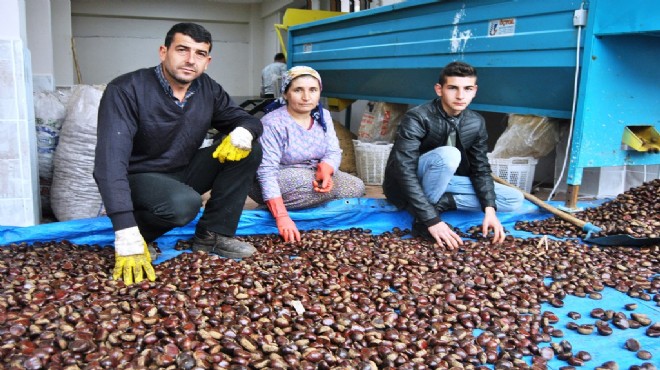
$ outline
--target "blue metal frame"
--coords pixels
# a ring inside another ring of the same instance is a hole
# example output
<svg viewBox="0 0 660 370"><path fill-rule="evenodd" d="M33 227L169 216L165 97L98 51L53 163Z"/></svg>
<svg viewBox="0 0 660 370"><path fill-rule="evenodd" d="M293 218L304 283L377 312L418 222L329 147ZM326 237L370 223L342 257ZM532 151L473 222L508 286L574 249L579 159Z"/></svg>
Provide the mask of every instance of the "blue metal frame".
<svg viewBox="0 0 660 370"><path fill-rule="evenodd" d="M581 72L568 177L568 185L580 185L583 168L629 164L659 164L660 155L626 151L621 148L623 126L642 124L660 126L659 70L655 65L660 58L660 9L656 1L638 0L488 0L454 1L410 0L405 2L290 27L288 41L289 65L310 65L320 72L324 81L324 95L330 97L418 104L436 97L433 88L441 67L452 60L464 60L478 68L479 74L479 91L471 107L475 110L571 118L576 62L580 61ZM589 8L587 27L581 30L582 48L577 45L579 29L573 25L574 11L583 7ZM488 33L496 20L513 20L510 32L494 36Z"/></svg>
<svg viewBox="0 0 660 370"><path fill-rule="evenodd" d="M409 1L296 26L289 28L288 52L291 65L309 65L320 71L324 79L324 95L333 97L418 104L435 97L433 86L438 77L439 69L450 61L463 59L478 68L480 90L472 108L489 111L527 113L567 118L570 113L577 30L572 24L573 11L581 6L580 0L527 1L475 0L468 3L459 1L425 1ZM502 18L515 19L515 35L493 37L489 36L489 21ZM563 84L556 81L568 81Z"/></svg>
<svg viewBox="0 0 660 370"><path fill-rule="evenodd" d="M581 185L583 168L628 165L660 164L660 155L623 149L621 143L625 126L650 125L660 129L660 70L658 64L660 54L660 4L643 0L628 0L624 2L613 0L592 0L589 6L589 16L583 54L580 83L567 183L571 185Z"/></svg>

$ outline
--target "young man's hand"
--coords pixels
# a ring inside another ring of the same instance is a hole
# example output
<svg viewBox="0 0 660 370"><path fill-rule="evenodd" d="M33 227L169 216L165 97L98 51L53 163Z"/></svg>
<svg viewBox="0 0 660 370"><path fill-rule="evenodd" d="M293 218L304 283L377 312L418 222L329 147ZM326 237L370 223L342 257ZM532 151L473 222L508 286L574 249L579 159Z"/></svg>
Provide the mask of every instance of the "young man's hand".
<svg viewBox="0 0 660 370"><path fill-rule="evenodd" d="M452 250L457 249L460 245L464 245L462 240L445 222L441 222L427 228L429 232L439 246L445 245L448 249Z"/></svg>
<svg viewBox="0 0 660 370"><path fill-rule="evenodd" d="M493 230L493 234L492 243L500 243L504 241L506 236L504 229L496 215L495 209L492 207L486 207L484 219L482 225L482 232L485 238L491 229Z"/></svg>

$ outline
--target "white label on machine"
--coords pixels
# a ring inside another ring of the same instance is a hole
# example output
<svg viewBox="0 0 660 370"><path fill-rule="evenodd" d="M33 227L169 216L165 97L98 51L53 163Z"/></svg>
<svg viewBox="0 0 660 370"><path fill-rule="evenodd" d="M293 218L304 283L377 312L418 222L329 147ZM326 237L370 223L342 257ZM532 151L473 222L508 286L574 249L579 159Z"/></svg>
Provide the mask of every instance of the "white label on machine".
<svg viewBox="0 0 660 370"><path fill-rule="evenodd" d="M488 34L489 38L490 37L511 36L515 34L515 30L516 18L507 18L503 19L493 20L489 21Z"/></svg>
<svg viewBox="0 0 660 370"><path fill-rule="evenodd" d="M303 45L303 53L308 53L312 52L312 43L307 43Z"/></svg>

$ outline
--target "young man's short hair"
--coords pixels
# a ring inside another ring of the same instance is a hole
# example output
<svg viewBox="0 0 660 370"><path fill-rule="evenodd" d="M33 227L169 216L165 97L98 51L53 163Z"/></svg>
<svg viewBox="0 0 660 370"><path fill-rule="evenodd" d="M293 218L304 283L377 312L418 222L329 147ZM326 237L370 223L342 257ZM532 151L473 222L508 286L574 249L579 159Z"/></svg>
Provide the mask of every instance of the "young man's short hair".
<svg viewBox="0 0 660 370"><path fill-rule="evenodd" d="M468 64L464 62L459 61L455 61L446 65L442 70L440 74L438 82L440 85L444 85L447 77L477 77L477 72L475 68Z"/></svg>

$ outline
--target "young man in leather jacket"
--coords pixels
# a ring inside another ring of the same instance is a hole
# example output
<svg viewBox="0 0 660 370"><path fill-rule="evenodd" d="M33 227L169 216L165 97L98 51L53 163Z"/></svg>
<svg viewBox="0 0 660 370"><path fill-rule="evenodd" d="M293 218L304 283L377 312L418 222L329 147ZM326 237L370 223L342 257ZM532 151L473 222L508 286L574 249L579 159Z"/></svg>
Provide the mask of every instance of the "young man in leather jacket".
<svg viewBox="0 0 660 370"><path fill-rule="evenodd" d="M439 217L443 212L456 209L483 211L482 233L486 235L493 230L493 242L500 243L506 238L503 228L496 214L496 210L507 212L519 208L523 201L522 192L493 182L487 155L487 132L484 117L468 108L477 91L477 70L467 63L456 61L444 67L434 88L438 98L409 110L401 121L393 148L387 162L383 187L384 193L388 200L401 209L406 209L414 216L413 235L426 237L453 249L463 244L462 239Z"/></svg>

